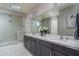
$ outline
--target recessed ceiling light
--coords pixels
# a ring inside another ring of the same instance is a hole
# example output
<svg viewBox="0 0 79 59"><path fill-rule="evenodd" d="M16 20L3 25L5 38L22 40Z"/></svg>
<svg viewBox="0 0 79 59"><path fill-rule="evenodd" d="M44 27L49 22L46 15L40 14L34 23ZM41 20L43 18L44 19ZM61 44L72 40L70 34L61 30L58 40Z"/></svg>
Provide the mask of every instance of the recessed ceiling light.
<svg viewBox="0 0 79 59"><path fill-rule="evenodd" d="M54 3L55 7L56 6L60 5L60 3Z"/></svg>
<svg viewBox="0 0 79 59"><path fill-rule="evenodd" d="M21 7L17 5L13 4L12 5L11 3L10 8L14 10L18 10L22 8Z"/></svg>

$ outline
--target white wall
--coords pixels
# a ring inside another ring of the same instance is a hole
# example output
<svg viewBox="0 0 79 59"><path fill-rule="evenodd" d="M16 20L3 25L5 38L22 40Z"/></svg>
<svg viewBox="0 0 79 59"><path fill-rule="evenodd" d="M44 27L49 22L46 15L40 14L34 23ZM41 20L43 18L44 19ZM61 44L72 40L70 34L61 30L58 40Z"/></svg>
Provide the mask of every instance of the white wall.
<svg viewBox="0 0 79 59"><path fill-rule="evenodd" d="M22 23L23 25L22 21L22 17L18 16L13 16L15 15L9 16L11 15L7 14L0 13L0 43L5 42L11 41L15 41L18 40L17 32L22 30L23 26Z"/></svg>

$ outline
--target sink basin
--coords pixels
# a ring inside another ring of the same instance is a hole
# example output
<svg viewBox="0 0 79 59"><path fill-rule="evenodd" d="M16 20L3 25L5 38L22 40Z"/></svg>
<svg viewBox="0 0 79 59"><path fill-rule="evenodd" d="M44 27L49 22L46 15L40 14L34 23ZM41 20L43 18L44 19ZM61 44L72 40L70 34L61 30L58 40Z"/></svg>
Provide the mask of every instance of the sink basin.
<svg viewBox="0 0 79 59"><path fill-rule="evenodd" d="M46 35L41 37L46 40L46 39L49 40L57 40L64 41L68 41L75 40L74 37L70 36L63 36L62 40L61 38L60 40L61 36L59 35Z"/></svg>

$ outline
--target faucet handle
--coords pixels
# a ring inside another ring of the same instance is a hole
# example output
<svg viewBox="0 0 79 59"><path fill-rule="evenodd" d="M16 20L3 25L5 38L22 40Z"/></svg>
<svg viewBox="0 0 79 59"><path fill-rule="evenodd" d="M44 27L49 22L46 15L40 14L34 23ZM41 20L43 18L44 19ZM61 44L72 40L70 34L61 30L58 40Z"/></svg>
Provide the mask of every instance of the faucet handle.
<svg viewBox="0 0 79 59"><path fill-rule="evenodd" d="M68 40L68 37L66 37L66 40Z"/></svg>

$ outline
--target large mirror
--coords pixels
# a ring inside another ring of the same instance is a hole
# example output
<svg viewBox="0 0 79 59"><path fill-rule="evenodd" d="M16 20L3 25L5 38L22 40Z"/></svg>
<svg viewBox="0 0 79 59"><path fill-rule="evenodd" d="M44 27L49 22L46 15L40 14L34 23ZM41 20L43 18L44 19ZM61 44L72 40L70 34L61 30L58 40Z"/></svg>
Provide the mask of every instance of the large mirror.
<svg viewBox="0 0 79 59"><path fill-rule="evenodd" d="M70 36L74 36L74 31L75 33L76 28L72 26L74 28L68 28L67 25L68 25L67 22L67 17L70 17L76 15L77 11L76 13L78 7L75 6L77 5L70 5L68 6L63 8L55 9L51 9L43 13L37 17L34 18L32 22L34 22L32 24L32 28L33 32L38 32L39 34L40 30L39 32L40 27L44 27L48 28L48 34L59 35L65 35ZM75 17L74 19L76 20Z"/></svg>
<svg viewBox="0 0 79 59"><path fill-rule="evenodd" d="M47 30L47 34L55 34L55 35L59 33L57 32L58 30L57 27L58 29L57 25L58 27L57 23L58 24L57 16L55 16L59 14L59 12L55 10L54 12L51 10L53 9L49 10L45 12L38 16L32 18L31 23L32 34L33 33L40 33L40 29L43 28L45 30Z"/></svg>
<svg viewBox="0 0 79 59"><path fill-rule="evenodd" d="M57 29L58 31L57 27L58 29L58 22L57 17L59 13L57 10L53 10L51 9L47 11L40 15L42 18L42 25L43 27L47 27L48 29L48 34L56 34L54 35L58 34Z"/></svg>

